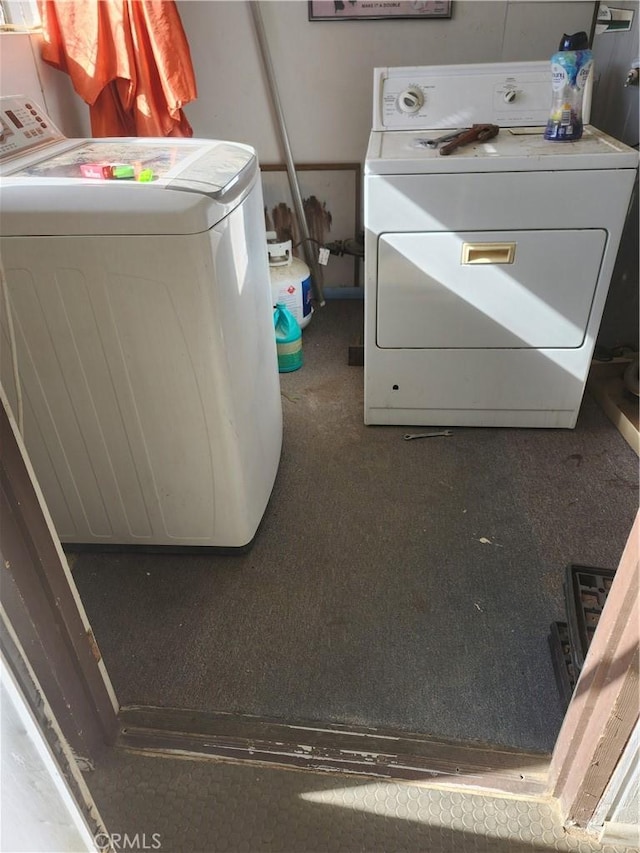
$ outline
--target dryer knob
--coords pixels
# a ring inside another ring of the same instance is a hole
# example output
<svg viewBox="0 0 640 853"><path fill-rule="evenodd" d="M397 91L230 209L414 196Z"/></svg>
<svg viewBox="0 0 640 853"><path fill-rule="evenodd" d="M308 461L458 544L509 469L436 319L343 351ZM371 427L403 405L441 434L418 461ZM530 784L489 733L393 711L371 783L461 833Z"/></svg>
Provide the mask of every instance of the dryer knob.
<svg viewBox="0 0 640 853"><path fill-rule="evenodd" d="M397 103L399 108L402 112L410 114L417 113L424 104L425 100L424 95L420 88L416 87L410 87L399 94Z"/></svg>
<svg viewBox="0 0 640 853"><path fill-rule="evenodd" d="M508 89L503 96L505 103L511 103L515 101L517 97L517 91L514 89Z"/></svg>

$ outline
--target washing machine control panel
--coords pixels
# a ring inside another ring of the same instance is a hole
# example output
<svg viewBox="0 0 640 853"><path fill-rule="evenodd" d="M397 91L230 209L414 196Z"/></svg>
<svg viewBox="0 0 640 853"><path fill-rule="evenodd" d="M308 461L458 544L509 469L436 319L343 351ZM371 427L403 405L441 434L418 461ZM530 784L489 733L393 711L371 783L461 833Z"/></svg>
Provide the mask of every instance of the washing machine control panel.
<svg viewBox="0 0 640 853"><path fill-rule="evenodd" d="M24 96L7 96L0 98L0 162L25 153L30 150L38 148L65 139L64 135L60 132L40 106L34 101Z"/></svg>
<svg viewBox="0 0 640 853"><path fill-rule="evenodd" d="M546 125L551 99L551 75L549 62L539 62L483 64L452 66L433 66L374 69L373 130L422 130L465 127L475 123L491 123L506 127Z"/></svg>

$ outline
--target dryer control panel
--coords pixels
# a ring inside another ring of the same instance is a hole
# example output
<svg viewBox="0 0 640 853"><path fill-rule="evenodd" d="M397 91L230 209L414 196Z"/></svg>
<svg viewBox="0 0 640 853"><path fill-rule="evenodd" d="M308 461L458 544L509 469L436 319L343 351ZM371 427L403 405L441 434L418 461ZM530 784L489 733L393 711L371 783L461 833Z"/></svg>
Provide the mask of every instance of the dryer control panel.
<svg viewBox="0 0 640 853"><path fill-rule="evenodd" d="M25 96L6 96L0 98L0 162L4 161L32 150L64 140L66 138L51 121L39 104Z"/></svg>
<svg viewBox="0 0 640 853"><path fill-rule="evenodd" d="M549 62L533 62L387 68L376 68L374 74L373 111L373 130L423 130L467 127L474 123L492 123L503 127L542 126L546 124L551 103L551 72ZM589 94L585 94L585 124L588 120Z"/></svg>

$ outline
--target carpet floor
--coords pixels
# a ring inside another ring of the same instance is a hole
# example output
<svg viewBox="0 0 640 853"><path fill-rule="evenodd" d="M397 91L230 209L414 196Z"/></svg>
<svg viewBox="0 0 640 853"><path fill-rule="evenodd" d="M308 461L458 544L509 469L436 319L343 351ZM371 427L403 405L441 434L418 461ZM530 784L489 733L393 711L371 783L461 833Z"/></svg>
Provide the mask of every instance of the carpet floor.
<svg viewBox="0 0 640 853"><path fill-rule="evenodd" d="M451 437L405 442L403 427L364 427L362 368L347 366L347 349L362 329L362 302L335 300L319 311L304 333L304 368L281 378L285 431L281 464L272 496L252 551L242 556L109 554L85 553L74 557L74 576L121 704L136 703L251 714L274 718L396 728L455 740L483 742L550 752L563 717L547 642L550 622L564 619L563 572L569 562L616 568L637 510L638 459L594 402L586 395L576 430L487 429L455 428Z"/></svg>

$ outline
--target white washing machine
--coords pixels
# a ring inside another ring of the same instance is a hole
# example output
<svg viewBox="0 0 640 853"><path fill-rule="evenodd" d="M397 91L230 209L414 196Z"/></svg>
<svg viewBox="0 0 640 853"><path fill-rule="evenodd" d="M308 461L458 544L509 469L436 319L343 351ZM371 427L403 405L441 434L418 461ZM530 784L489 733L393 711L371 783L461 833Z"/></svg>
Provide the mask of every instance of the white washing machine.
<svg viewBox="0 0 640 853"><path fill-rule="evenodd" d="M201 139L65 139L37 105L22 97L2 99L0 206L2 213L1 253L8 287L24 410L24 438L34 468L62 542L108 546L241 548L251 543L264 512L279 465L282 436L282 416L260 177L255 151L246 145ZM18 397L13 377L9 324L5 315L2 326L1 380L15 412ZM112 175L129 171L151 180L86 178L83 174L102 174L106 163Z"/></svg>
<svg viewBox="0 0 640 853"><path fill-rule="evenodd" d="M588 125L580 141L563 143L545 141L542 135L550 107L551 87L549 64L538 62L375 69L373 123L365 164L365 424L555 427L575 427L603 308L638 165L639 153ZM477 123L493 123L501 128L495 138L461 147L445 157L433 144L436 138Z"/></svg>

